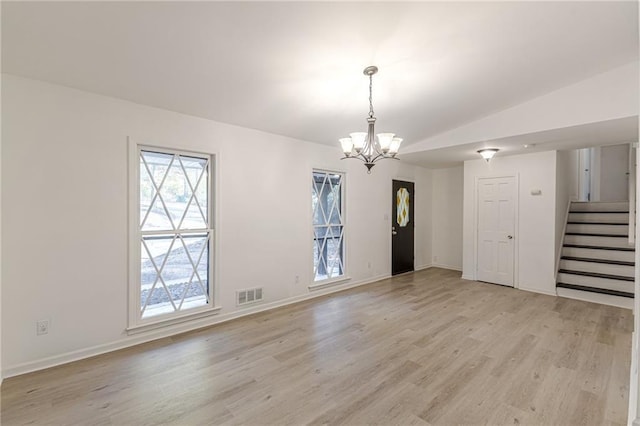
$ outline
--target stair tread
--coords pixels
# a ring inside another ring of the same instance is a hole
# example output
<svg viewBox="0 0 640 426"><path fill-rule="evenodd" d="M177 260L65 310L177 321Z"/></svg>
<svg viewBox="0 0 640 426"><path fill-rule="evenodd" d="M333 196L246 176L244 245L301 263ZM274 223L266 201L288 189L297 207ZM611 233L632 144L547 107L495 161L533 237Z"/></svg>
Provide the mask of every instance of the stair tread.
<svg viewBox="0 0 640 426"><path fill-rule="evenodd" d="M574 270L563 269L559 269L557 273L562 273L569 274L587 276L608 279L624 281L634 281L634 277L622 276L619 275L605 274L593 272L578 271Z"/></svg>
<svg viewBox="0 0 640 426"><path fill-rule="evenodd" d="M587 236L608 237L613 237L628 238L628 235L620 234L608 234L588 233L570 232L566 232L565 235L576 235Z"/></svg>
<svg viewBox="0 0 640 426"><path fill-rule="evenodd" d="M566 223L569 224L590 225L605 225L610 226L608 225L619 226L628 226L628 223L622 222L590 222L586 221L582 222L578 221L570 221Z"/></svg>
<svg viewBox="0 0 640 426"><path fill-rule="evenodd" d="M584 213L588 214L591 213L595 213L602 214L600 213L611 214L620 214L624 213L628 214L629 213L628 209L627 211L598 211L594 210L592 211L586 210L584 211L571 211L568 213Z"/></svg>
<svg viewBox="0 0 640 426"><path fill-rule="evenodd" d="M586 291L591 292L610 295L630 298L634 298L634 294L629 292L624 292L615 290L605 289L594 287L562 283L563 282L558 282L555 287L566 288L576 290Z"/></svg>
<svg viewBox="0 0 640 426"><path fill-rule="evenodd" d="M588 245L570 244L564 244L563 247L578 248L589 249L604 250L627 251L635 251L635 247L619 247L597 246Z"/></svg>
<svg viewBox="0 0 640 426"><path fill-rule="evenodd" d="M612 260L604 259L590 258L570 256L562 256L561 259L568 260L588 262L597 263L617 265L628 266L635 266L635 262L626 261Z"/></svg>

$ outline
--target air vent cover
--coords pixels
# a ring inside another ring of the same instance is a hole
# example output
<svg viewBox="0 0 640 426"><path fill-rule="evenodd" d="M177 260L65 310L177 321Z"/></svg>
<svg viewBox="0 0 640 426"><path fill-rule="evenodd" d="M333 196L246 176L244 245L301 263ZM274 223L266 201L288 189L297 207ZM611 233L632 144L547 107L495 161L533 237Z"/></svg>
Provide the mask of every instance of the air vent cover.
<svg viewBox="0 0 640 426"><path fill-rule="evenodd" d="M263 300L263 288L252 288L248 289L236 290L236 298L237 306L240 306L255 303Z"/></svg>

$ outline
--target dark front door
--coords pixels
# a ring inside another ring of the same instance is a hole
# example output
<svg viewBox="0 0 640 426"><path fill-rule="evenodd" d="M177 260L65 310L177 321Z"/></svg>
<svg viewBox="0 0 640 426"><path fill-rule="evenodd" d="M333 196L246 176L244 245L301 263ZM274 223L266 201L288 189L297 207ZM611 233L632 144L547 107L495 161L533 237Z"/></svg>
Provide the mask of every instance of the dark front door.
<svg viewBox="0 0 640 426"><path fill-rule="evenodd" d="M392 228L392 275L394 275L414 270L414 226L415 222L414 211L414 183L402 181L393 180L393 188L392 201L393 205Z"/></svg>

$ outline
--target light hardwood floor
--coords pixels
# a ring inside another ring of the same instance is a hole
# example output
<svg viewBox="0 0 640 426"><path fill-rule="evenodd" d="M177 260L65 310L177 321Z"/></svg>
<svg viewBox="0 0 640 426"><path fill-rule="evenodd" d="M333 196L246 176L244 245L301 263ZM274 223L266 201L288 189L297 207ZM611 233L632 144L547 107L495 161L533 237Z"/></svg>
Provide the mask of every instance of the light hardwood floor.
<svg viewBox="0 0 640 426"><path fill-rule="evenodd" d="M520 291L499 286L461 280L459 273L440 269L429 269L237 320L228 323L23 376L6 379L2 387L2 425L29 424L125 425L296 424L530 424L581 425L626 424L632 318L629 310Z"/></svg>

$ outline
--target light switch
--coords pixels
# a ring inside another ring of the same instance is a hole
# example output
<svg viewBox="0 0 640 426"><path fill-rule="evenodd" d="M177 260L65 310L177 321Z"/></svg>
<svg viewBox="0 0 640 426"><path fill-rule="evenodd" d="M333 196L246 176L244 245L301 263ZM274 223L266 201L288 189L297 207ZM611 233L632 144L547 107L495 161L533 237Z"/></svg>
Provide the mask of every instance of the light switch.
<svg viewBox="0 0 640 426"><path fill-rule="evenodd" d="M543 192L539 189L531 189L530 194L531 192L531 195L535 196L543 194L541 193Z"/></svg>

